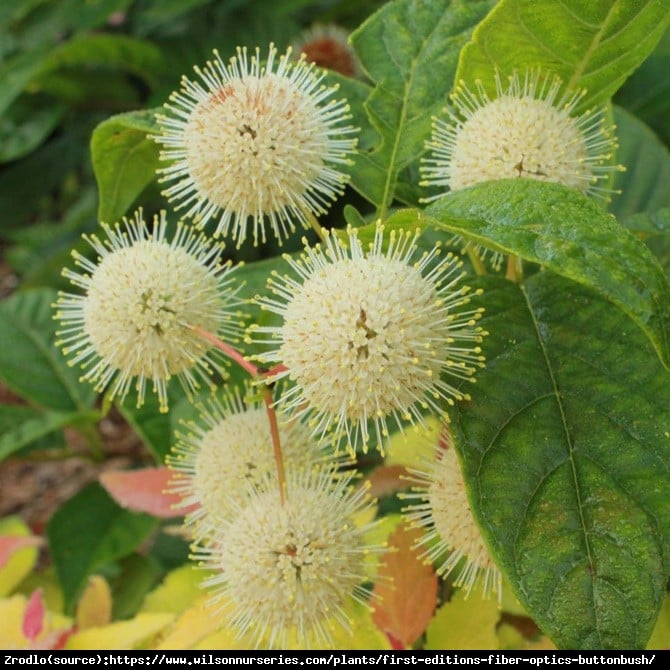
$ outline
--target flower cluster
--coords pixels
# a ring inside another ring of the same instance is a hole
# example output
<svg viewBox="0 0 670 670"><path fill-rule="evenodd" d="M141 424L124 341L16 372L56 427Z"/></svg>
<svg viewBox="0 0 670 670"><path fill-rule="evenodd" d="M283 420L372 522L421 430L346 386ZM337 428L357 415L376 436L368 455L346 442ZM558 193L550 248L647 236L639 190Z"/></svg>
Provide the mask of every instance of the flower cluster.
<svg viewBox="0 0 670 670"><path fill-rule="evenodd" d="M56 304L59 347L97 389L122 400L134 385L139 406L151 381L162 412L168 409L168 381L176 375L190 395L203 383L217 389L225 378L224 358L237 362L253 379L201 404L199 419L187 424L167 461L172 471L171 492L179 494L196 555L215 574L207 581L226 621L258 646L329 645L336 627L351 627L349 608L369 599L367 556L383 548L368 536L376 506L350 465L373 444L382 454L393 432L425 423L426 414L447 425L451 405L471 399L467 389L485 364L479 291L466 282L468 266L418 231L379 224L325 233L316 220L343 190L356 143L346 100L336 100L321 71L303 54L296 62L270 45L266 62L242 49L225 65L217 52L193 81L185 77L158 120L162 181L172 182L164 193L198 227L216 221L215 235L228 235L242 245L251 226L254 242L266 240L266 227L281 241L299 226L313 226L322 239L298 256L285 256L288 272L273 271L265 293L245 301L223 248L181 221L171 232L164 212L147 224L141 212L85 239L97 259L74 252L75 269L63 272L80 293L61 293ZM565 184L601 196L615 142L601 111L574 114L582 94L561 94L561 81L532 71L522 80L515 74L505 89L499 77L494 100L479 85L476 93L459 87L448 120L436 120L422 170L424 184L457 190L485 180L522 176ZM448 429L440 443L424 450L420 467L410 470L409 520L426 531L421 542L427 559L469 592L481 576L485 595L501 590L501 578L470 509L467 488ZM255 347L244 354L232 347L244 330L243 303L262 314L246 331L245 342ZM343 444L351 460L338 456Z"/></svg>

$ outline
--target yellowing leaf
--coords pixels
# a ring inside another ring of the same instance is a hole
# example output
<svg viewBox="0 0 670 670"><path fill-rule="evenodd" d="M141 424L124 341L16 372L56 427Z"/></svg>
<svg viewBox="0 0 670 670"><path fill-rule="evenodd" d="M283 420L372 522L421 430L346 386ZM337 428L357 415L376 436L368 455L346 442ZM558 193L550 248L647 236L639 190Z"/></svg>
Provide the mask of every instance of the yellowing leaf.
<svg viewBox="0 0 670 670"><path fill-rule="evenodd" d="M385 461L386 465L400 465L420 469L423 465L421 454L426 454L425 443L437 445L439 440L442 423L434 417L428 417L425 421L425 427L417 426L416 430L412 429L394 434L387 448Z"/></svg>
<svg viewBox="0 0 670 670"><path fill-rule="evenodd" d="M421 536L421 531L402 524L389 536L389 551L382 560L378 580L374 588L374 594L380 599L373 602L375 610L371 616L378 628L388 636L395 648L408 648L423 634L436 606L438 580L432 566L423 562L419 557L419 551L414 548L415 543Z"/></svg>
<svg viewBox="0 0 670 670"><path fill-rule="evenodd" d="M466 599L464 591L460 590L453 595L451 600L439 608L427 630L426 637L426 649L450 649L454 650L497 649L499 644L496 634L496 626L500 617L500 612L496 599L483 599L475 594Z"/></svg>
<svg viewBox="0 0 670 670"><path fill-rule="evenodd" d="M497 628L498 645L493 648L504 650L522 650L526 648L528 641L517 628L507 623L503 623Z"/></svg>
<svg viewBox="0 0 670 670"><path fill-rule="evenodd" d="M22 630L22 625L26 602L26 598L21 595L16 595L12 597L0 600L0 621L2 621L2 626L0 626L0 649L18 649L25 648L27 641Z"/></svg>
<svg viewBox="0 0 670 670"><path fill-rule="evenodd" d="M391 648L388 638L379 629L373 620L370 608L360 603L356 603L346 611L351 621L351 629L348 630L339 625L333 627L333 641L332 648L339 650L387 650Z"/></svg>
<svg viewBox="0 0 670 670"><path fill-rule="evenodd" d="M176 614L183 612L204 593L200 584L211 574L206 571L198 569L194 564L189 563L168 573L163 581L159 586L146 596L140 612L156 612L163 613L170 612Z"/></svg>
<svg viewBox="0 0 670 670"><path fill-rule="evenodd" d="M670 648L670 596L666 596L662 606L660 614L653 632L647 646L647 649L659 650Z"/></svg>
<svg viewBox="0 0 670 670"><path fill-rule="evenodd" d="M508 583L503 579L502 586L502 597L501 606L503 611L519 616L527 616L527 612L517 599Z"/></svg>
<svg viewBox="0 0 670 670"><path fill-rule="evenodd" d="M153 637L169 624L174 618L174 614L150 614L139 614L131 620L113 623L105 626L96 627L74 633L69 639L65 647L66 650L94 650L98 649L113 650L130 650L138 647L146 640Z"/></svg>
<svg viewBox="0 0 670 670"><path fill-rule="evenodd" d="M32 570L37 562L38 550L35 546L24 546L5 555L6 562L0 569L0 597L7 595L15 590L20 583ZM0 536L12 538L29 538L33 537L27 525L17 517L8 517L0 521Z"/></svg>
<svg viewBox="0 0 670 670"><path fill-rule="evenodd" d="M75 618L77 629L80 631L90 628L103 626L109 623L111 619L112 607L112 598L110 589L106 580L102 577L98 575L93 575L88 578L88 583L81 597L77 606Z"/></svg>
<svg viewBox="0 0 670 670"><path fill-rule="evenodd" d="M208 596L202 595L194 604L181 613L165 633L156 648L162 650L190 649L205 637L217 632L223 623L221 615L216 612L216 607L207 606ZM230 639L234 639L234 634Z"/></svg>

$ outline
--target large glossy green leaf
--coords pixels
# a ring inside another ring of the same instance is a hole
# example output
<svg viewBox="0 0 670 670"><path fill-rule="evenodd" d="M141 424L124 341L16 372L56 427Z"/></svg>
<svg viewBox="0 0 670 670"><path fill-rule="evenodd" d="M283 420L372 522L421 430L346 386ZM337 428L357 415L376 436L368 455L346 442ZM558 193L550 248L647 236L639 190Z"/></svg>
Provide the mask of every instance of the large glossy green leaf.
<svg viewBox="0 0 670 670"><path fill-rule="evenodd" d="M622 192L613 196L610 209L621 221L639 212L647 211L651 212L670 205L670 152L648 126L631 114L620 108L615 107L614 111L619 147L617 154L617 161L626 167L626 171L617 173L612 187Z"/></svg>
<svg viewBox="0 0 670 670"><path fill-rule="evenodd" d="M665 592L670 566L670 375L661 366L643 334L618 309L589 290L548 272L539 272L521 286L496 278L483 279L485 314L482 324L490 334L484 344L487 363L472 391L473 402L459 404L454 424L473 509L498 561L530 615L560 648L643 648L651 632Z"/></svg>
<svg viewBox="0 0 670 670"><path fill-rule="evenodd" d="M666 0L593 0L501 0L473 34L472 42L462 50L456 77L470 85L479 79L491 95L495 94L495 70L505 77L518 70L523 73L526 69L539 67L560 76L570 90L586 89L587 93L579 103L579 109L585 109L606 102L632 72L653 50L670 22L670 2Z"/></svg>
<svg viewBox="0 0 670 670"><path fill-rule="evenodd" d="M147 515L127 511L119 507L99 484L91 484L61 506L53 515L47 527L47 533L50 551L63 592L65 610L71 611L78 595L88 576L104 565L130 554L156 526L157 520Z"/></svg>
<svg viewBox="0 0 670 670"><path fill-rule="evenodd" d="M38 405L57 411L87 410L91 407L96 396L89 386L78 382L79 373L76 369L69 367L63 354L54 346L56 325L53 319L52 305L56 298L56 292L46 289L41 289L18 293L0 303L0 376L10 388L20 395Z"/></svg>
<svg viewBox="0 0 670 670"><path fill-rule="evenodd" d="M426 214L436 219L445 228L479 244L535 262L563 276L593 289L625 311L649 337L664 364L670 368L670 286L663 270L648 248L595 202L577 191L559 184L526 179L512 179L478 184L470 188L449 193L426 209Z"/></svg>
<svg viewBox="0 0 670 670"><path fill-rule="evenodd" d="M154 110L146 110L116 115L97 126L91 139L91 148L92 160L99 191L99 220L111 223L122 217L147 185L154 180L159 161L159 152L157 144L146 136L158 131Z"/></svg>
<svg viewBox="0 0 670 670"><path fill-rule="evenodd" d="M396 0L385 5L352 34L351 41L366 73L376 85L365 105L368 115L379 136L374 148L361 152L352 171L352 185L383 212L393 200L396 190L399 171L417 159L424 149L424 142L430 133L432 116L444 106L452 84L459 51L469 37L473 27L491 7L489 0L477 0L473 2L458 2L451 0L436 0L429 3L418 0Z"/></svg>

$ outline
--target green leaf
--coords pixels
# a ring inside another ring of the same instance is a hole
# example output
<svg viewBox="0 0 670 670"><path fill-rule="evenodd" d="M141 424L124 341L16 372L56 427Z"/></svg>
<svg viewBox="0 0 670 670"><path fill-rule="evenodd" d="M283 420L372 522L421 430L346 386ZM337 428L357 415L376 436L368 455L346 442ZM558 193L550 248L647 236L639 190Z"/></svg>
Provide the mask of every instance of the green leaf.
<svg viewBox="0 0 670 670"><path fill-rule="evenodd" d="M482 324L490 334L484 342L487 366L478 376L471 403L459 403L454 428L474 513L498 563L529 614L559 647L574 649L643 648L651 632L663 598L670 569L670 415L670 376L661 368L647 340L618 309L583 287L545 271L536 274L521 286L496 278L483 279L485 313Z"/></svg>
<svg viewBox="0 0 670 670"><path fill-rule="evenodd" d="M63 591L65 612L71 612L87 577L106 564L128 555L140 544L157 525L157 521L148 515L129 512L119 507L98 484L91 484L61 506L53 515L47 527L47 534L51 555Z"/></svg>
<svg viewBox="0 0 670 670"><path fill-rule="evenodd" d="M460 234L476 243L538 263L560 275L593 289L625 311L649 337L665 366L670 368L670 285L661 267L642 242L620 225L595 202L574 189L558 184L525 179L512 179L483 183L448 194L427 208L425 213L439 221L443 228Z"/></svg>
<svg viewBox="0 0 670 670"><path fill-rule="evenodd" d="M99 33L95 34L78 36L53 49L43 63L41 75L34 83L35 87L40 87L40 79L49 77L54 70L90 67L117 68L139 77L152 87L156 86L164 66L163 58L159 48L146 41L124 35Z"/></svg>
<svg viewBox="0 0 670 670"><path fill-rule="evenodd" d="M600 0L589 2L581 0L501 0L474 32L472 40L461 52L456 79L472 86L478 79L491 96L496 93L495 76L496 69L504 79L518 69L521 73L530 68L539 68L560 76L569 90L586 89L587 93L579 102L578 109L583 110L606 102L653 50L670 22L670 0Z"/></svg>
<svg viewBox="0 0 670 670"><path fill-rule="evenodd" d="M161 566L156 560L138 553L132 553L120 562L121 571L109 581L113 591L113 620L126 619L136 614L143 602L146 595L155 585L162 574Z"/></svg>
<svg viewBox="0 0 670 670"><path fill-rule="evenodd" d="M56 324L53 320L52 305L56 298L56 292L45 288L17 293L0 303L0 376L13 391L40 406L58 411L86 410L91 407L96 395L89 385L79 383L77 370L68 366L65 357L54 345Z"/></svg>
<svg viewBox="0 0 670 670"><path fill-rule="evenodd" d="M610 209L620 221L639 212L656 210L670 205L670 190L667 185L670 181L670 152L652 131L641 121L621 108L614 107L614 116L620 148L617 153L617 161L626 167L626 172L617 173L612 187L622 192L613 196Z"/></svg>
<svg viewBox="0 0 670 670"><path fill-rule="evenodd" d="M648 212L637 214L627 219L623 223L627 228L638 235L653 252L670 278L670 206L655 212Z"/></svg>
<svg viewBox="0 0 670 670"><path fill-rule="evenodd" d="M155 120L155 110L147 110L116 115L97 126L91 140L92 161L99 190L99 220L111 223L121 218L148 184L154 180L159 161L158 157L159 153L158 146L146 136L159 130Z"/></svg>
<svg viewBox="0 0 670 670"><path fill-rule="evenodd" d="M83 421L92 422L100 418L96 412L80 412L76 413L54 412L44 412L28 407L13 405L0 405L0 460L41 438L50 434L66 426Z"/></svg>
<svg viewBox="0 0 670 670"><path fill-rule="evenodd" d="M358 154L352 172L352 186L380 209L382 217L386 208L390 205L396 192L399 171L418 159L431 130L431 118L445 105L452 83L459 51L469 37L472 27L485 15L492 3L487 0L477 0L467 3L448 0L438 0L428 3L417 0L396 0L385 5L351 35L351 42L367 75L376 85L366 103L366 111L379 136L375 146Z"/></svg>
<svg viewBox="0 0 670 670"><path fill-rule="evenodd" d="M0 118L0 163L12 161L25 155L40 145L59 123L65 111L63 106L41 99L37 100L25 97L21 97L10 106Z"/></svg>

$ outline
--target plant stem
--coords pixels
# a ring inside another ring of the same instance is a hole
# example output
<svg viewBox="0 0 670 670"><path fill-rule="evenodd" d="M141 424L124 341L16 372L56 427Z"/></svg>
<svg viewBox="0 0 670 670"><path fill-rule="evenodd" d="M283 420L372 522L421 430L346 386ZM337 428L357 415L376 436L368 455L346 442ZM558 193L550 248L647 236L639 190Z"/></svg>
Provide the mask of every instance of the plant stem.
<svg viewBox="0 0 670 670"><path fill-rule="evenodd" d="M523 272L522 259L518 256L509 254L506 271L506 278L516 283L521 283L523 279Z"/></svg>
<svg viewBox="0 0 670 670"><path fill-rule="evenodd" d="M279 486L280 500L281 506L285 505L287 492L287 486L282 453L277 419L273 404L273 400L271 388L266 385L263 390L263 396L270 425L270 429L275 463Z"/></svg>
<svg viewBox="0 0 670 670"><path fill-rule="evenodd" d="M263 399L265 404L269 422L271 438L279 488L280 502L283 507L286 501L287 487L277 417L273 405L272 389L265 383L263 390ZM247 372L256 381L272 375L272 371L265 373L248 360L232 346L224 342L213 334L197 326L188 326L191 330L216 347Z"/></svg>
<svg viewBox="0 0 670 670"><path fill-rule="evenodd" d="M198 326L189 326L188 327L205 340L211 343L256 379L260 377L260 373L258 369L254 364L247 360L233 347L222 341L214 335Z"/></svg>
<svg viewBox="0 0 670 670"><path fill-rule="evenodd" d="M487 274L486 268L475 248L469 243L466 243L465 249L476 273L476 274L481 276Z"/></svg>

